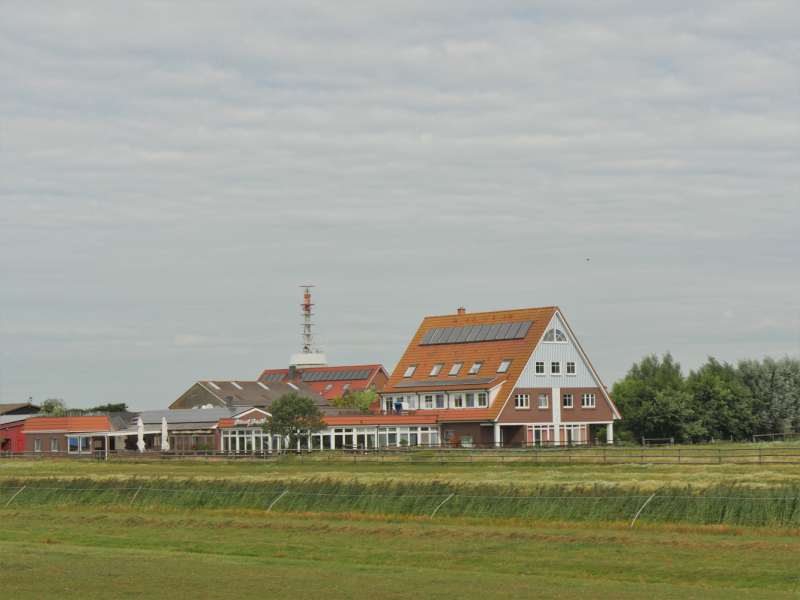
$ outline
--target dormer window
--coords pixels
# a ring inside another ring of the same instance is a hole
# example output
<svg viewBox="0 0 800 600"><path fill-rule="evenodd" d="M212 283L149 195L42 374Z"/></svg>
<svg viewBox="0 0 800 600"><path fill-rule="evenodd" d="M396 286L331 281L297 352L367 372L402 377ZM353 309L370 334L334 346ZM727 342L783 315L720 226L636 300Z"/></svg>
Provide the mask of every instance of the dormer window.
<svg viewBox="0 0 800 600"><path fill-rule="evenodd" d="M512 362L512 360L508 359L502 361L499 368L497 372L498 374L502 374L506 373Z"/></svg>
<svg viewBox="0 0 800 600"><path fill-rule="evenodd" d="M437 363L439 364L435 364L431 371L429 376L432 377L437 377L439 374L444 365L443 363Z"/></svg>
<svg viewBox="0 0 800 600"><path fill-rule="evenodd" d="M470 369L468 373L468 375L476 375L479 371L483 363L484 362L475 362Z"/></svg>
<svg viewBox="0 0 800 600"><path fill-rule="evenodd" d="M543 339L544 342L557 343L567 343L567 338L564 332L558 329L554 329L547 331Z"/></svg>
<svg viewBox="0 0 800 600"><path fill-rule="evenodd" d="M459 372L462 366L463 366L463 362L456 362L451 369L449 373L449 376L456 376Z"/></svg>
<svg viewBox="0 0 800 600"><path fill-rule="evenodd" d="M413 376L416 369L418 365L412 365L407 368L403 377L405 378L409 378Z"/></svg>

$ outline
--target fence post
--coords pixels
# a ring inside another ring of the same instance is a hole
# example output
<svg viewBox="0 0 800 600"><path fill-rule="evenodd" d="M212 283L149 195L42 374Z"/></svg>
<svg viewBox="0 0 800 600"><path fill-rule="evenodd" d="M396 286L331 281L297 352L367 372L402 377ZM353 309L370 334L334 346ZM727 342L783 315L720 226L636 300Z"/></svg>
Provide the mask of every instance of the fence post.
<svg viewBox="0 0 800 600"><path fill-rule="evenodd" d="M678 449L678 462L681 463L681 449Z"/></svg>
<svg viewBox="0 0 800 600"><path fill-rule="evenodd" d="M718 463L721 464L721 449L719 449L718 452Z"/></svg>
<svg viewBox="0 0 800 600"><path fill-rule="evenodd" d="M759 446L759 463L762 463L762 450Z"/></svg>

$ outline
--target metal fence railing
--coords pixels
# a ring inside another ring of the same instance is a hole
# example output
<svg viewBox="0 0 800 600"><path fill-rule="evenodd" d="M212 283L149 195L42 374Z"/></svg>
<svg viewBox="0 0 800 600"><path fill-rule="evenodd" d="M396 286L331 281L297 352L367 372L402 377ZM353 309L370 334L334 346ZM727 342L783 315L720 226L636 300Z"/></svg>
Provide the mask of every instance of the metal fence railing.
<svg viewBox="0 0 800 600"><path fill-rule="evenodd" d="M321 451L294 450L239 452L205 451L170 452L146 451L109 451L99 450L83 453L55 452L1 452L0 459L101 461L174 462L237 462L244 461L270 463L290 461L307 463L456 464L512 464L517 465L558 464L791 464L800 464L800 447L754 445L743 448L729 448L706 446L694 448L678 447L594 447L514 448L486 449L474 448L422 447L367 449L349 448Z"/></svg>

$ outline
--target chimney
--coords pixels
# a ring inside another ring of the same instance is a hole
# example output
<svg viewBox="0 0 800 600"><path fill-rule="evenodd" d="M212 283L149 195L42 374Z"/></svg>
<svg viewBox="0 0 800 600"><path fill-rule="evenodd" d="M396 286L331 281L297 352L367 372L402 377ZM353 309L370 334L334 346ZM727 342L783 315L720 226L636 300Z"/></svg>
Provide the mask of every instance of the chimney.
<svg viewBox="0 0 800 600"><path fill-rule="evenodd" d="M233 408L233 396L226 396L225 405L226 403L226 408Z"/></svg>
<svg viewBox="0 0 800 600"><path fill-rule="evenodd" d="M466 314L466 311L464 307L462 306L458 308L457 313L458 315L462 315Z"/></svg>
<svg viewBox="0 0 800 600"><path fill-rule="evenodd" d="M294 365L290 365L289 368L289 381L293 381L295 379L296 375L296 366Z"/></svg>

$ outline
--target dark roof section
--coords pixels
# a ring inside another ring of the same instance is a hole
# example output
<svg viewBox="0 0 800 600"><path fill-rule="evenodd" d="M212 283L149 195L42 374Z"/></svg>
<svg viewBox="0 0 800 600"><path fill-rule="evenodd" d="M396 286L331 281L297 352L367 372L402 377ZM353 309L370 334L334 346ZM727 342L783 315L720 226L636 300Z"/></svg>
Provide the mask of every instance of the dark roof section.
<svg viewBox="0 0 800 600"><path fill-rule="evenodd" d="M350 370L344 371L340 370L328 371L304 372L301 375L300 380L305 382L328 381L353 380L361 380L369 378L373 371L372 369L362 369L360 370Z"/></svg>
<svg viewBox="0 0 800 600"><path fill-rule="evenodd" d="M396 388L407 388L426 387L449 386L449 387L461 385L465 386L483 384L488 384L494 381L497 377L491 377L487 378L452 379L412 381L400 381L393 386Z"/></svg>
<svg viewBox="0 0 800 600"><path fill-rule="evenodd" d="M183 424L206 425L213 426L217 424L220 418L232 418L253 409L251 407L236 406L232 408L182 409L154 410L144 411L138 415L144 425L160 425L165 417L170 430L173 425ZM138 422L135 418L132 423L133 428L138 426Z"/></svg>
<svg viewBox="0 0 800 600"><path fill-rule="evenodd" d="M285 394L294 392L300 396L312 399L319 406L327 405L328 401L320 394L305 383L300 381L290 382L269 382L213 381L206 380L197 382L179 398L169 406L171 410L184 409L192 409L210 404L215 408L225 407L227 397L232 397L233 407L268 407L276 400Z"/></svg>
<svg viewBox="0 0 800 600"><path fill-rule="evenodd" d="M269 373L262 375L259 381L266 382L279 382L284 380L287 374L284 373Z"/></svg>
<svg viewBox="0 0 800 600"><path fill-rule="evenodd" d="M533 321L511 322L480 325L470 325L458 327L452 327L428 329L419 344L420 346L460 343L469 343L473 342L523 339L527 334Z"/></svg>
<svg viewBox="0 0 800 600"><path fill-rule="evenodd" d="M27 403L22 403L0 404L0 415L11 414L34 414L40 412L40 407L36 405L25 402Z"/></svg>

